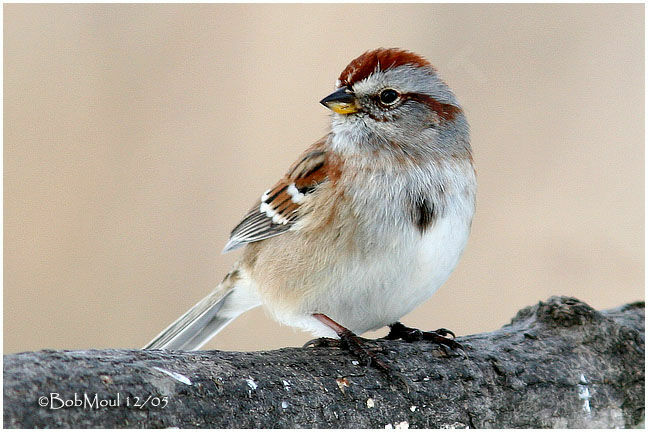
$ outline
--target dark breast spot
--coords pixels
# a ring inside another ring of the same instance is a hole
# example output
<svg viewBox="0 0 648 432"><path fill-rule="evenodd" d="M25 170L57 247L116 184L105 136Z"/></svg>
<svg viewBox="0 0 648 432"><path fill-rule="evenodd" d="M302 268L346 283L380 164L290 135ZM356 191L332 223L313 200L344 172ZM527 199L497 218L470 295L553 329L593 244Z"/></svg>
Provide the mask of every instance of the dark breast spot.
<svg viewBox="0 0 648 432"><path fill-rule="evenodd" d="M430 198L422 197L418 197L417 199L413 199L411 203L411 213L412 221L419 230L422 233L433 224L438 214L438 209L436 209L434 203Z"/></svg>

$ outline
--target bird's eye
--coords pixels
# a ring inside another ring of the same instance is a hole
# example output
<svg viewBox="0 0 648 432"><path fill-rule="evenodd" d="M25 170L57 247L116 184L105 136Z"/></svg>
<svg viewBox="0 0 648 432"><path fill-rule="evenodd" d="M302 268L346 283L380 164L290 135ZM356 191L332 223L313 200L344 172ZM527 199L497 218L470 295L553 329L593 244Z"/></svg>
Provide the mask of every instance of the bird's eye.
<svg viewBox="0 0 648 432"><path fill-rule="evenodd" d="M392 89L386 89L382 91L381 91L379 95L380 102L385 105L390 105L394 103L398 100L399 96L398 92Z"/></svg>

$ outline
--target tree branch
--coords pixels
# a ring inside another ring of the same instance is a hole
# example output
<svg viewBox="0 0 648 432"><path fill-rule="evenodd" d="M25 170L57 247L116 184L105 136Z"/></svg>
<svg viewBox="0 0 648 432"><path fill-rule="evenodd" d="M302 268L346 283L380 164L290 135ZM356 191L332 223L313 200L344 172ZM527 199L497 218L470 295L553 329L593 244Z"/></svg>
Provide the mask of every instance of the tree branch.
<svg viewBox="0 0 648 432"><path fill-rule="evenodd" d="M410 390L374 368L360 365L347 353L333 348L292 348L252 353L215 351L181 352L126 350L50 351L29 352L4 356L4 426L26 428L61 427L89 428L155 427L288 428L298 427L343 428L427 427L532 428L556 427L585 428L641 427L644 423L644 302L600 312L573 298L554 297L520 311L510 324L494 332L457 338L466 351L447 352L433 344L376 341L385 351L378 355L403 374ZM54 409L66 400L75 403L75 397L85 405ZM94 408L101 403L120 405Z"/></svg>

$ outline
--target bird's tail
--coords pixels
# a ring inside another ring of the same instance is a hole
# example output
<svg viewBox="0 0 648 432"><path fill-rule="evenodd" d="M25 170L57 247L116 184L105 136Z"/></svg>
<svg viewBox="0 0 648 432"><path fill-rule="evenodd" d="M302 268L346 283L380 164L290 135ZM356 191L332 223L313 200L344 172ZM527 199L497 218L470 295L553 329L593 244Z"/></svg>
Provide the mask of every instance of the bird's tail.
<svg viewBox="0 0 648 432"><path fill-rule="evenodd" d="M232 270L215 290L195 305L164 330L142 349L196 350L197 350L239 315L252 308L260 305L260 301L239 270Z"/></svg>

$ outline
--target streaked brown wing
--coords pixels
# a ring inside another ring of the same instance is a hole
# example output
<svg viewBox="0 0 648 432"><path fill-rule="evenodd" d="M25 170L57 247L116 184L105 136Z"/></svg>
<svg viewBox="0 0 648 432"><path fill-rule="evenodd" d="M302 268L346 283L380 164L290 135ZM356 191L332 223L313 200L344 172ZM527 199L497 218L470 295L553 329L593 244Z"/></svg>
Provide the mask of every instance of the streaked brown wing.
<svg viewBox="0 0 648 432"><path fill-rule="evenodd" d="M247 243L263 240L280 234L290 229L298 220L300 216L298 209L309 198L312 191L320 184L327 181L334 167L325 148L326 136L306 151L290 169L285 177L263 194L261 198L236 227L231 231L230 239L222 252L226 252L237 248Z"/></svg>

